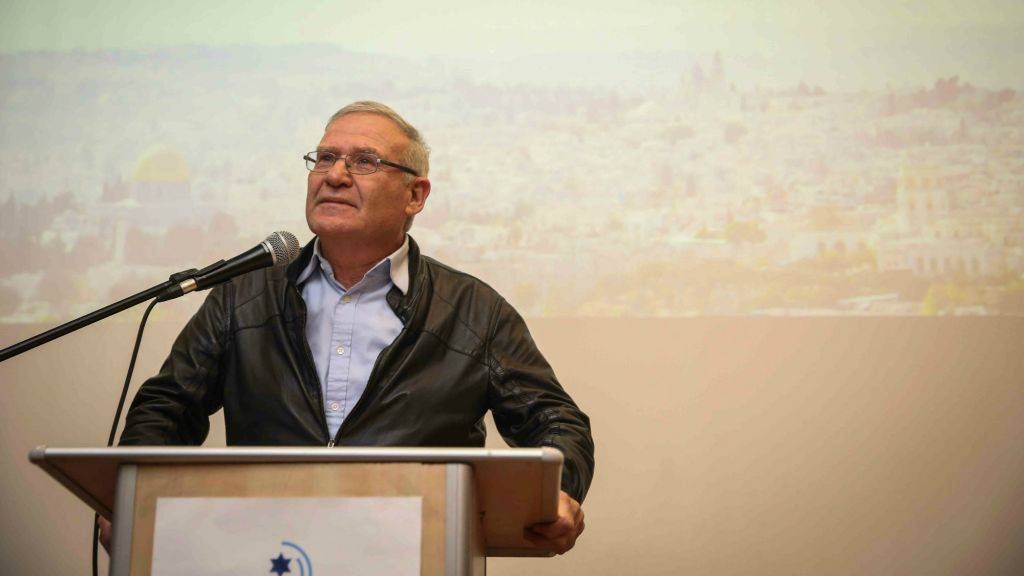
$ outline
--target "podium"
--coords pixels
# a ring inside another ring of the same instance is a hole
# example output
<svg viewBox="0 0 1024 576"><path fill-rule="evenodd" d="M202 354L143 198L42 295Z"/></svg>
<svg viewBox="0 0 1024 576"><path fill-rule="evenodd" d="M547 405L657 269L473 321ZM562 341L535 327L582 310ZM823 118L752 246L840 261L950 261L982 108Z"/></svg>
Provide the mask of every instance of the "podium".
<svg viewBox="0 0 1024 576"><path fill-rule="evenodd" d="M507 449L443 448L201 448L187 447L61 448L38 447L30 452L29 458L106 519L115 518L109 574L116 576L148 575L160 551L161 535L184 532L165 528L158 532L158 503L166 520L172 505L197 502L200 507L251 502L302 502L307 507L338 502L363 505L363 514L375 514L373 506L400 502L417 502L420 513L420 575L484 575L486 556L547 556L551 553L534 548L522 535L525 526L556 519L563 455L554 448ZM314 562L308 558L293 566L312 576ZM216 527L206 527L206 534L219 534ZM344 519L331 517L329 521L343 523Z"/></svg>

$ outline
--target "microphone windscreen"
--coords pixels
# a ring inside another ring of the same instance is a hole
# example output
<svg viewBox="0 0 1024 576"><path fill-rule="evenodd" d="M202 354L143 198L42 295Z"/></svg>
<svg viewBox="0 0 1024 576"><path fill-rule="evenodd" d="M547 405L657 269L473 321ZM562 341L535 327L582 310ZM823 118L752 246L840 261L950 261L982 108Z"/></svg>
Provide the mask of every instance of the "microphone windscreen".
<svg viewBox="0 0 1024 576"><path fill-rule="evenodd" d="M286 265L297 257L300 251L300 246L298 240L292 233L285 231L277 231L268 236L265 242L270 248L273 259L274 266L279 266Z"/></svg>

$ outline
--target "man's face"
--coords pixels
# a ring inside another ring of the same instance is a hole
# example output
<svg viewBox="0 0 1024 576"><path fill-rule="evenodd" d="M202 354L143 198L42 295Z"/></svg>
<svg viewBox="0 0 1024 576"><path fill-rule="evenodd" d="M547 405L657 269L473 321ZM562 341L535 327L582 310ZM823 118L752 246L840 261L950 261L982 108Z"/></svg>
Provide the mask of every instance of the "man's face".
<svg viewBox="0 0 1024 576"><path fill-rule="evenodd" d="M340 238L372 244L388 245L403 237L406 219L422 210L429 188L429 181L425 178L410 179L404 172L387 166L370 175L351 175L340 158L328 172L309 172L306 206L306 217L310 230L323 239ZM364 151L373 152L383 159L398 163L409 140L391 120L379 115L360 113L342 116L326 129L317 149L343 155Z"/></svg>

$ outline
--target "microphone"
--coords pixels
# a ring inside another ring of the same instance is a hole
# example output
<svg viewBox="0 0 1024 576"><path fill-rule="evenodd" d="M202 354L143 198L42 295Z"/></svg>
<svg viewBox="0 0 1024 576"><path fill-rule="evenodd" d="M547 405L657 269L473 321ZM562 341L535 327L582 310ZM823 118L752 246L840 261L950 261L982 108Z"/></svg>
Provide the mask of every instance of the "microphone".
<svg viewBox="0 0 1024 576"><path fill-rule="evenodd" d="M227 261L222 260L194 273L184 280L166 289L157 299L162 302L176 298L193 291L204 290L225 282L236 276L265 267L286 265L296 258L300 251L299 242L294 235L286 231L279 231L273 233L257 246Z"/></svg>

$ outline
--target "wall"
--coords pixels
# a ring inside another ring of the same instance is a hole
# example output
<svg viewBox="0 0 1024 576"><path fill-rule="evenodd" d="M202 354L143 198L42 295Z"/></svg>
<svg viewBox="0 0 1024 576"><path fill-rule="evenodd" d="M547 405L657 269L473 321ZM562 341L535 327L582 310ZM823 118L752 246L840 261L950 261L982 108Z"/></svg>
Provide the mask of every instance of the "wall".
<svg viewBox="0 0 1024 576"><path fill-rule="evenodd" d="M1024 567L1024 452L1019 448L1024 434L1024 318L756 318L730 317L659 320L541 319L530 322L535 335L565 385L592 418L597 448L597 473L585 507L588 528L572 553L552 560L491 560L491 574L780 574L1019 574ZM104 443L136 327L128 323L105 322L0 365L3 388L0 493L6 494L0 536L4 572L15 574L85 573L90 512L54 481L26 461L32 446L96 446ZM156 322L146 336L138 370L140 376L154 372L180 325ZM14 342L42 326L3 327L2 342ZM224 443L219 418L207 445Z"/></svg>

